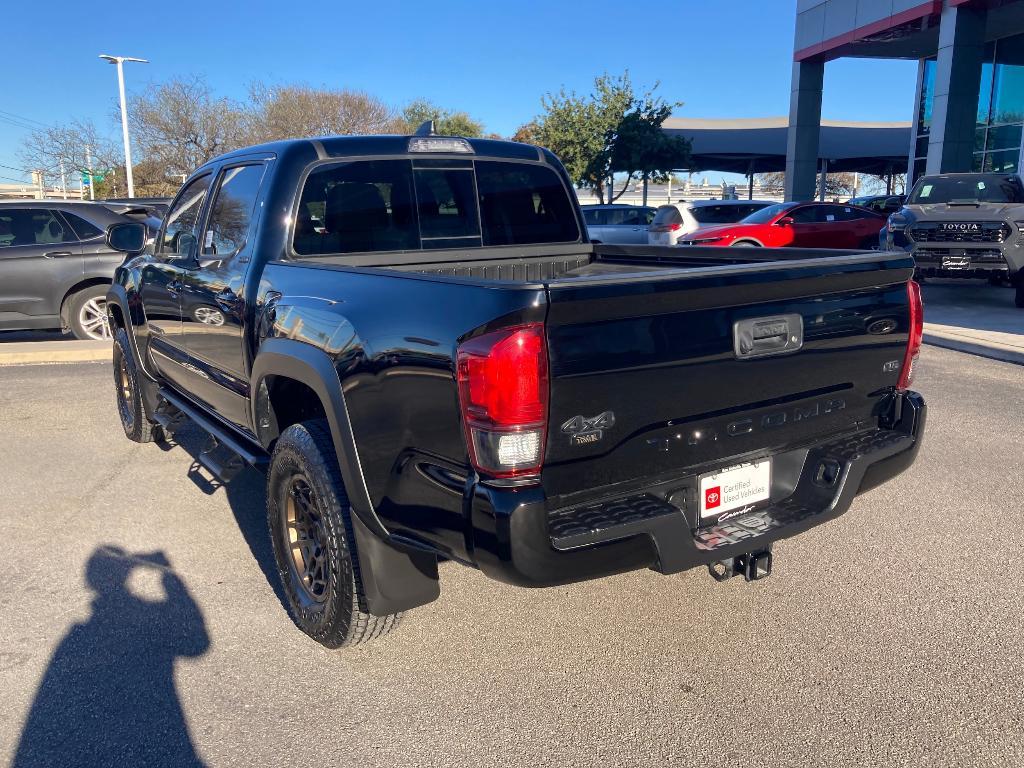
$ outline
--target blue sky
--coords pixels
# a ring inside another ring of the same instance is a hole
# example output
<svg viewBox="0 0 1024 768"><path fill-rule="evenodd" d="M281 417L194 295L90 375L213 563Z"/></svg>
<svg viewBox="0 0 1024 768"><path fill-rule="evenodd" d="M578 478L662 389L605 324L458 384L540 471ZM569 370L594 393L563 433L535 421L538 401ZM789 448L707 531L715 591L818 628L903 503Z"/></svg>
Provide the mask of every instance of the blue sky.
<svg viewBox="0 0 1024 768"><path fill-rule="evenodd" d="M787 114L796 0L665 0L641 6L621 1L457 0L299 4L178 0L170 4L84 3L79 0L9 3L4 13L6 74L0 116L0 165L19 167L18 148L27 131L11 123L10 114L25 122L61 123L76 118L90 118L116 138L119 126L111 119L116 103L116 69L96 57L101 53L149 58L152 64L126 66L129 93L180 75L203 74L217 92L241 99L254 81L363 89L396 106L420 95L448 108L465 109L492 130L506 135L539 112L541 94L563 86L585 92L598 73L628 70L638 87L661 81L660 95L685 104L675 114L690 117L749 117ZM910 120L917 63L900 61L841 60L827 65L823 114L826 118L860 120ZM0 181L21 175L0 166ZM51 19L66 33L55 38Z"/></svg>

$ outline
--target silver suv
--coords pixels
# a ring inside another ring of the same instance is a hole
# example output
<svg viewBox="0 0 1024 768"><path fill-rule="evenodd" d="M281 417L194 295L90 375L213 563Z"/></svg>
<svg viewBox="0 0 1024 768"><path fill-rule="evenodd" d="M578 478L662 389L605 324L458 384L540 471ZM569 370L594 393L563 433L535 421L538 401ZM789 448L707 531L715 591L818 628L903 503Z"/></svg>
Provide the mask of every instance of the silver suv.
<svg viewBox="0 0 1024 768"><path fill-rule="evenodd" d="M581 205L590 238L594 242L614 244L646 244L648 227L654 218L656 209L654 207L619 204Z"/></svg>

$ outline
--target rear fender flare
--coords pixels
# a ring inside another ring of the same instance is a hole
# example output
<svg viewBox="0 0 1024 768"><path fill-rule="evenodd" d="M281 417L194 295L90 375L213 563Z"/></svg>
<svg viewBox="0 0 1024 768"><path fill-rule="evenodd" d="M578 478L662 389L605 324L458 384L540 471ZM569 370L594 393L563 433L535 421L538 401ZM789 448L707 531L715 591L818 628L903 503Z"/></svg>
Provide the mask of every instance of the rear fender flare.
<svg viewBox="0 0 1024 768"><path fill-rule="evenodd" d="M408 552L392 546L389 533L376 514L363 474L339 376L330 357L323 351L303 342L275 337L263 342L253 364L251 377L252 417L261 444L267 450L277 436L277 427L268 399L261 396L267 376L280 376L296 380L309 387L319 398L327 419L353 515L352 522L359 565L370 613L381 616L429 603L438 597L437 556L421 552ZM261 430L261 423L271 425Z"/></svg>

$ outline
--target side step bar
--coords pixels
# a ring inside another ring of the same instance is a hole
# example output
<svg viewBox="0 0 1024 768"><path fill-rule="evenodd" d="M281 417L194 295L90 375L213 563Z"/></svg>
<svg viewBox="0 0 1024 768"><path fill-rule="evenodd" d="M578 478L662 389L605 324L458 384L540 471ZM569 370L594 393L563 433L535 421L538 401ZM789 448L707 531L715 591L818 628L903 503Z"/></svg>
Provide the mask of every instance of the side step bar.
<svg viewBox="0 0 1024 768"><path fill-rule="evenodd" d="M241 467L235 467L231 459L225 462L214 457L212 453L218 446L223 446L240 459L259 471L265 473L269 465L269 457L257 447L207 415L185 398L165 388L160 388L160 395L165 401L177 409L209 434L211 438L197 459L198 463L223 482L228 482Z"/></svg>

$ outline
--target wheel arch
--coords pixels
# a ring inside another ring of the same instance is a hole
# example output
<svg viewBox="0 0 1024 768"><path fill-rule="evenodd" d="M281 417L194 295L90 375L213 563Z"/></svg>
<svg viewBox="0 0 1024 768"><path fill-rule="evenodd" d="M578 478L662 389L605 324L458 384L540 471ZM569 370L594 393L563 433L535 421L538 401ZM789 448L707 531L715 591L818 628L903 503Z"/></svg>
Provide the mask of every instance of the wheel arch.
<svg viewBox="0 0 1024 768"><path fill-rule="evenodd" d="M757 239L753 237L747 236L738 239L734 242L729 245L734 246L738 245L742 243L750 243L757 247L765 247L763 243Z"/></svg>
<svg viewBox="0 0 1024 768"><path fill-rule="evenodd" d="M111 279L100 277L88 277L78 281L71 286L65 291L60 303L60 316L62 327L67 328L70 320L69 314L71 297L83 290L96 286L111 286Z"/></svg>
<svg viewBox="0 0 1024 768"><path fill-rule="evenodd" d="M327 421L351 508L356 549L370 613L381 616L430 603L439 595L436 555L399 549L390 544L390 535L376 514L360 465L358 451L337 371L330 357L323 351L303 342L290 339L274 338L263 342L253 364L251 376L252 422L261 445L269 452L282 431L298 417L323 418ZM294 403L293 397L316 398L316 402Z"/></svg>

